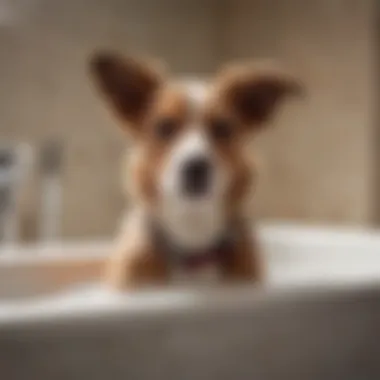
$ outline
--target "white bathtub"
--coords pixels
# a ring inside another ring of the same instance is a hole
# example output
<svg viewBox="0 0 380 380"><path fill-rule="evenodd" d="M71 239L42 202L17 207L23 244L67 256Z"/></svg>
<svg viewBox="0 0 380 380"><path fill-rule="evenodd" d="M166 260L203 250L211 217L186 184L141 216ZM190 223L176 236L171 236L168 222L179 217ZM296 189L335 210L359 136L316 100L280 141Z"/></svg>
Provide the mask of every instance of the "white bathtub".
<svg viewBox="0 0 380 380"><path fill-rule="evenodd" d="M269 225L259 228L268 274L267 286L262 290L251 287L195 289L168 289L134 294L116 295L102 288L99 282L105 257L111 248L107 242L67 243L63 245L5 249L0 258L0 373L11 379L121 379L278 379L380 379L380 363L377 358L380 353L380 234L374 231L303 227L288 225Z"/></svg>

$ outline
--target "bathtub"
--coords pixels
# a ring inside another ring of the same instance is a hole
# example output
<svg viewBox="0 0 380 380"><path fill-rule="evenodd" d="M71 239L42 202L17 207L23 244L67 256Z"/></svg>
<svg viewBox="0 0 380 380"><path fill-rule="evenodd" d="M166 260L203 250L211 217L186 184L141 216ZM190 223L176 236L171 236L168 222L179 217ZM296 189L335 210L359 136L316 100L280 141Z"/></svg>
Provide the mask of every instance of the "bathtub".
<svg viewBox="0 0 380 380"><path fill-rule="evenodd" d="M270 224L260 226L259 231L267 273L267 282L264 287L242 286L198 288L170 288L141 291L129 294L115 294L101 285L104 260L111 248L110 242L83 242L20 247L4 247L0 252L0 374L7 379L140 379L324 379L380 379L380 232L366 230Z"/></svg>

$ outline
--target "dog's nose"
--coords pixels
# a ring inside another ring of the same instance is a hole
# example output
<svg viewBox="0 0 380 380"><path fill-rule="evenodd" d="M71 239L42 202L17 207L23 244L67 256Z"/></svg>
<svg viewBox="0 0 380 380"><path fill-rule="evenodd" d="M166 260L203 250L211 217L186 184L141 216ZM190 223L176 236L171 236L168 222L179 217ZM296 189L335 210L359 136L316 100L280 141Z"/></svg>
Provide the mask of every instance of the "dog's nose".
<svg viewBox="0 0 380 380"><path fill-rule="evenodd" d="M183 190L185 194L192 196L197 196L202 195L206 193L208 189L210 184L211 170L211 165L209 161L205 158L201 157L196 157L186 162L183 169Z"/></svg>

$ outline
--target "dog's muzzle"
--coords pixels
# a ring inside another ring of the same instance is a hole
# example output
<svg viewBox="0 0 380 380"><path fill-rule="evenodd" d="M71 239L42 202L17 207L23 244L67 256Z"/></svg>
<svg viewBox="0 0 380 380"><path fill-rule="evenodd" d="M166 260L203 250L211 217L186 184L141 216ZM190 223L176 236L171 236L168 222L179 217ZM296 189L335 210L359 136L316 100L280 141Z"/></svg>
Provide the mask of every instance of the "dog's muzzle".
<svg viewBox="0 0 380 380"><path fill-rule="evenodd" d="M195 197L206 195L210 188L211 184L212 170L212 166L208 159L201 157L197 157L189 160L184 164L181 174L182 191L186 196Z"/></svg>

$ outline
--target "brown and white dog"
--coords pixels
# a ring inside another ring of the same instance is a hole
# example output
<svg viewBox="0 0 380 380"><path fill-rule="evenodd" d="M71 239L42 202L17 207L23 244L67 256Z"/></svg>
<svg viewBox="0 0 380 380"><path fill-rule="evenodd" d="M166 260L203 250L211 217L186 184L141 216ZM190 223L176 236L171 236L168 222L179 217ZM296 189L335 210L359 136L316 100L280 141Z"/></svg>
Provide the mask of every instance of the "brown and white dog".
<svg viewBox="0 0 380 380"><path fill-rule="evenodd" d="M124 224L117 248L111 258L107 274L107 281L113 286L120 289L150 285L168 283L177 275L195 278L197 282L206 272L206 279L211 271L219 279L227 281L259 281L263 275L255 240L245 214L246 202L255 183L256 171L251 152L248 148L251 138L268 123L286 96L300 94L301 86L294 78L268 65L261 66L247 65L228 67L205 85L197 85L171 81L161 72L143 62L111 52L100 52L93 55L90 63L91 71L98 88L116 115L123 129L131 136L134 143L127 175L131 184L130 191L134 198L134 205Z"/></svg>

